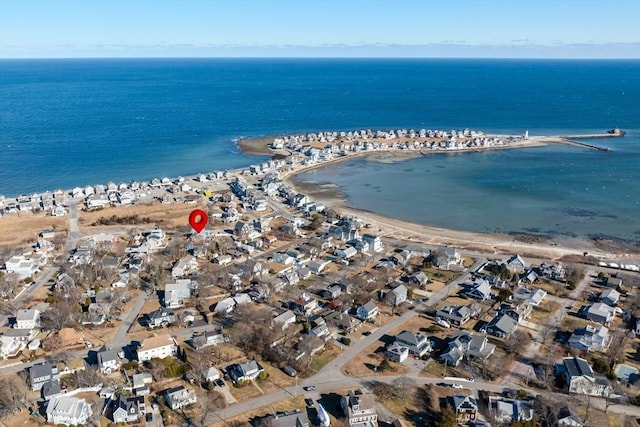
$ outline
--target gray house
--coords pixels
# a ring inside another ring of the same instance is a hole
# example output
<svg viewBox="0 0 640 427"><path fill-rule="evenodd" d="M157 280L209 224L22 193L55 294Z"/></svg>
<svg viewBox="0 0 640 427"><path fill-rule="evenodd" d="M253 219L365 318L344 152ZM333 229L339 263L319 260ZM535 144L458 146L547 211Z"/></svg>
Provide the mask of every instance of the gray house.
<svg viewBox="0 0 640 427"><path fill-rule="evenodd" d="M486 331L490 334L500 338L509 338L517 330L518 322L510 316L506 314L502 314L497 316L492 319L486 327Z"/></svg>
<svg viewBox="0 0 640 427"><path fill-rule="evenodd" d="M401 304L407 300L407 289L404 285L400 285L389 291L385 296L385 302L392 306L396 306Z"/></svg>
<svg viewBox="0 0 640 427"><path fill-rule="evenodd" d="M50 381L59 382L59 371L56 365L52 365L50 362L46 361L45 362L38 364L32 366L29 371L30 377L30 381L33 391L41 390L44 384Z"/></svg>

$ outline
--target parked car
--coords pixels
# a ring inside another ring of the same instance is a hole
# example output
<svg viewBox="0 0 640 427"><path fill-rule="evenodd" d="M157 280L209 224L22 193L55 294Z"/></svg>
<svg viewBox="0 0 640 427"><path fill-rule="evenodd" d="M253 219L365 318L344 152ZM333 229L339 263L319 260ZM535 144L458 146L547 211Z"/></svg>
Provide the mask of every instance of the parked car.
<svg viewBox="0 0 640 427"><path fill-rule="evenodd" d="M297 376L297 372L294 368L289 365L286 365L283 369L284 372L291 377L293 377Z"/></svg>
<svg viewBox="0 0 640 427"><path fill-rule="evenodd" d="M304 389L302 390L309 391L314 391L316 390L316 386L306 386L302 388Z"/></svg>
<svg viewBox="0 0 640 427"><path fill-rule="evenodd" d="M306 405L308 406L306 407L312 407L314 406L314 402L313 399L309 398L305 398L305 400L304 400Z"/></svg>
<svg viewBox="0 0 640 427"><path fill-rule="evenodd" d="M454 388L458 389L462 389L464 387L461 384L457 383L453 383L451 386Z"/></svg>
<svg viewBox="0 0 640 427"><path fill-rule="evenodd" d="M219 387L224 387L225 383L224 382L222 379L216 379L215 381L214 379L214 384Z"/></svg>
<svg viewBox="0 0 640 427"><path fill-rule="evenodd" d="M148 423L149 422L153 420L153 414L151 413L147 413L145 417L145 419Z"/></svg>

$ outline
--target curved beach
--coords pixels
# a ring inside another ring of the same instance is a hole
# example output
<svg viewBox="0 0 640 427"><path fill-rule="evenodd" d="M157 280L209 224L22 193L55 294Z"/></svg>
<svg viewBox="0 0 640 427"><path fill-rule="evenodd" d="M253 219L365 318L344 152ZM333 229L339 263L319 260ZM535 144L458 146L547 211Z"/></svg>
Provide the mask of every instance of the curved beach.
<svg viewBox="0 0 640 427"><path fill-rule="evenodd" d="M340 190L334 185L324 183L312 184L295 179L299 174L318 168L322 168L362 156L369 156L380 162L394 162L409 158L451 152L443 150L395 150L384 152L360 152L310 165L296 167L281 175L285 182L297 191L307 194L315 200L338 210L343 214L357 216L383 235L394 238L418 241L433 245L452 245L466 250L499 254L519 253L526 256L556 259L566 257L570 260L581 260L585 252L600 259L640 259L640 248L636 245L605 239L597 239L571 238L553 239L528 233L506 234L475 232L436 227L389 217L382 214L349 206ZM281 156L291 153L282 149L274 150L268 146L276 137L263 137L241 140L236 143L245 155L268 155ZM537 136L519 140L515 144L458 151L462 152L536 147L554 143L573 144L560 136Z"/></svg>

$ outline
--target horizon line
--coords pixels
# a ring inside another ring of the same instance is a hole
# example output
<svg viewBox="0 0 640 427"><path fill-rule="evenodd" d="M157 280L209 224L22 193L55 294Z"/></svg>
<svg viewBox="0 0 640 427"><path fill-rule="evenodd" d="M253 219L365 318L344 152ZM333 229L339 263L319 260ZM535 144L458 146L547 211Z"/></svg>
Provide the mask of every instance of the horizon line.
<svg viewBox="0 0 640 427"><path fill-rule="evenodd" d="M460 60L474 59L477 60L547 60L570 61L595 60L602 61L640 61L640 56L636 57L574 57L534 56L530 57L508 56L178 56L143 56L58 56L14 57L4 57L0 56L0 61L11 60L98 60L119 59L124 60L147 59L235 59L239 60L244 59L320 59L353 60L369 59L386 60L437 59Z"/></svg>

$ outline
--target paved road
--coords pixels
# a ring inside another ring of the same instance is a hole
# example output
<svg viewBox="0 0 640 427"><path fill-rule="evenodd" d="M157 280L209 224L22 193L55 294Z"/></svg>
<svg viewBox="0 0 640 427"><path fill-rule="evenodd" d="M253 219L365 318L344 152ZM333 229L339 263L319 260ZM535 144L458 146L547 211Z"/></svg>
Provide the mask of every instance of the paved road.
<svg viewBox="0 0 640 427"><path fill-rule="evenodd" d="M111 344L112 348L121 347L127 345L128 343L126 336L131 326L138 316L148 297L148 295L143 292L136 299L134 305L132 309L121 322L120 326L114 336Z"/></svg>
<svg viewBox="0 0 640 427"><path fill-rule="evenodd" d="M576 287L562 302L556 311L548 317L547 322L545 326L552 328L552 332L548 335L554 336L558 326L567 314L567 307L573 304L583 292L585 288L592 280L591 276L596 274L593 270L587 270L582 280L578 283ZM504 378L504 382L516 385L520 384L524 378L525 381L536 379L535 373L530 362L515 360L508 369L509 373ZM541 353L540 348L542 344L542 328L533 336L533 339L526 349L522 352L522 358L525 359L533 360Z"/></svg>

